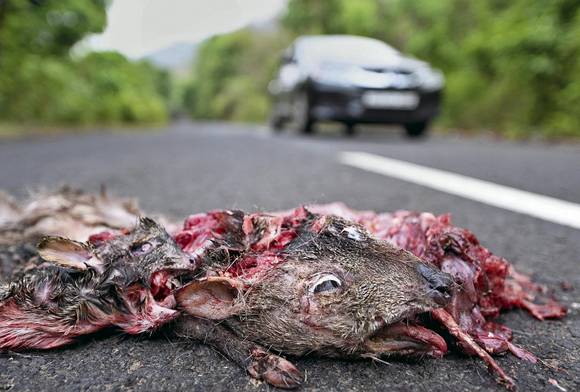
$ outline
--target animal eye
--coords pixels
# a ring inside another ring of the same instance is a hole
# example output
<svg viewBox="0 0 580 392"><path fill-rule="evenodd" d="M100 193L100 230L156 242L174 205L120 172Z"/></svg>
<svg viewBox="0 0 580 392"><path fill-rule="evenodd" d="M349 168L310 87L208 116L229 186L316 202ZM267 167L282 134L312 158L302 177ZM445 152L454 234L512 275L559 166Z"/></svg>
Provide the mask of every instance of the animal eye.
<svg viewBox="0 0 580 392"><path fill-rule="evenodd" d="M149 242L140 242L142 243L138 243L131 246L131 253L135 255L143 255L149 252L153 249L153 245Z"/></svg>
<svg viewBox="0 0 580 392"><path fill-rule="evenodd" d="M333 275L324 275L315 281L312 285L310 289L311 293L331 292L336 290L341 287L342 283L341 283L340 279Z"/></svg>

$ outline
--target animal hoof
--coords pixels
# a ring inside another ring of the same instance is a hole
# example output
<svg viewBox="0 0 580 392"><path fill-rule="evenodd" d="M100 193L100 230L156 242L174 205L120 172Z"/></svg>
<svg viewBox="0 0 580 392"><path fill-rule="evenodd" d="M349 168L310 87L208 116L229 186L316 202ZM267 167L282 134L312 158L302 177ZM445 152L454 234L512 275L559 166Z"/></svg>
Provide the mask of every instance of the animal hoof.
<svg viewBox="0 0 580 392"><path fill-rule="evenodd" d="M257 348L251 351L250 363L247 369L251 377L262 380L278 388L291 389L299 387L302 383L303 377L300 371L289 361L279 356L267 352L261 349Z"/></svg>

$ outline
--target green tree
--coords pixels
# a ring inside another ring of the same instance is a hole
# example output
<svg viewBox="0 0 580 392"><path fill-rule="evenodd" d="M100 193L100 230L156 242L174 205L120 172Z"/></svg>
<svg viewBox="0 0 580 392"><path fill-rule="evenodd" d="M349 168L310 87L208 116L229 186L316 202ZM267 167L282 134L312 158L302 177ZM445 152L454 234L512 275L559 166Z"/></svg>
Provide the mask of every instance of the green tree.
<svg viewBox="0 0 580 392"><path fill-rule="evenodd" d="M107 0L3 0L0 4L0 120L24 123L63 124L108 124L164 121L167 117L167 102L170 92L171 85L167 74L144 62L134 63L117 53L91 53L79 58L70 56L72 47L89 34L101 32L105 28Z"/></svg>
<svg viewBox="0 0 580 392"><path fill-rule="evenodd" d="M194 67L194 80L187 90L185 96L192 115L197 118L224 119L240 121L263 121L269 113L269 99L267 95L267 85L271 78L278 60L278 54L288 41L287 37L277 34L270 35L257 33L246 29L233 33L212 38L203 44L198 55L198 60Z"/></svg>
<svg viewBox="0 0 580 392"><path fill-rule="evenodd" d="M509 136L524 137L536 134L552 137L580 136L580 52L580 3L576 0L513 0L508 2L497 0L480 1L466 0L290 0L286 13L281 17L282 31L262 33L240 31L211 39L201 51L195 71L195 82L188 90L189 103L197 117L236 119L248 117L264 120L267 114L267 94L265 86L274 66L279 49L289 44L291 38L306 34L353 34L379 38L410 54L427 61L444 71L447 79L443 114L439 121L446 126L467 129L492 129ZM252 64L247 69L242 64Z"/></svg>

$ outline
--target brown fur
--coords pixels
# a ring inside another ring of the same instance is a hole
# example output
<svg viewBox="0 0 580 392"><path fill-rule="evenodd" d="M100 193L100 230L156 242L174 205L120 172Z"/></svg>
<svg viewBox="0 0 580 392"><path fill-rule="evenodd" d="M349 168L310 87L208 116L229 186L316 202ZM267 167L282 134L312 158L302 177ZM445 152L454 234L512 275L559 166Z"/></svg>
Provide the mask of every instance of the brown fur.
<svg viewBox="0 0 580 392"><path fill-rule="evenodd" d="M225 292L215 286L225 284L237 289L239 294L229 302L225 301L208 307L207 317L216 318L216 314L228 316L223 321L240 337L288 354L301 355L313 352L329 356L362 355L369 354L368 340L383 327L441 306L433 298L432 289L417 268L422 265L448 285L445 289L451 290L452 281L449 276L429 267L412 254L374 238L362 227L337 217L326 217L323 227L317 233L309 229L319 216L311 214L297 230L299 235L278 254L284 261L260 274L248 276L243 274L225 279L208 278L208 285L182 289L177 297L193 314L204 316L200 306L204 298L211 298L207 291L224 298ZM219 252L219 245L206 260L211 260L222 273L224 266L236 262L231 260L249 256L231 252ZM319 293L313 292L312 285L325 274L336 278L342 283L339 288ZM212 265L207 265L207 275L212 276ZM222 311L221 307L230 307L232 312ZM195 306L186 301L195 297ZM384 355L398 352L384 351ZM222 259L215 259L215 255L221 255ZM203 289L206 294L198 295Z"/></svg>

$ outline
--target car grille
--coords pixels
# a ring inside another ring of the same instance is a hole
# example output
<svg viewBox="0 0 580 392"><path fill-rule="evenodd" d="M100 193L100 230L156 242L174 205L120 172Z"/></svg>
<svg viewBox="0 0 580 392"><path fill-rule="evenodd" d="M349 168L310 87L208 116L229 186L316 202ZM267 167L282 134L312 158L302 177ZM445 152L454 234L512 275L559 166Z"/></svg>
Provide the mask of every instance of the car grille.
<svg viewBox="0 0 580 392"><path fill-rule="evenodd" d="M399 69L387 68L368 68L366 67L362 69L364 69L367 71L379 73L388 73L400 75L412 75L412 72L408 70Z"/></svg>

